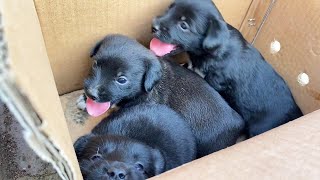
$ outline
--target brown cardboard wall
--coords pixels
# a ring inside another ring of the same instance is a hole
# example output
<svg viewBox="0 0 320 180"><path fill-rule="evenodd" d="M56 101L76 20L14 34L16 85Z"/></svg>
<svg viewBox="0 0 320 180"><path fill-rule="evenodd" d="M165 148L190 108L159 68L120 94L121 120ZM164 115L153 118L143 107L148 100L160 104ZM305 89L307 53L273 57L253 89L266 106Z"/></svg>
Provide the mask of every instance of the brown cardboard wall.
<svg viewBox="0 0 320 180"><path fill-rule="evenodd" d="M267 16L266 15L268 12L269 8L271 8L275 0L262 0L264 1L258 0L253 0L245 17L243 22L240 27L240 30L245 39L249 42L252 43L256 36L258 31L262 27L263 23Z"/></svg>
<svg viewBox="0 0 320 180"><path fill-rule="evenodd" d="M97 0L58 0L52 1L34 0L46 45L46 47L58 90L59 94L63 94L69 92L82 88L83 79L87 76L90 65L90 61L88 57L89 52L95 42L107 34L112 33L119 33L127 35L137 39L147 45L151 38L151 34L150 30L152 17L161 14L167 7L172 0L107 0L103 1ZM252 0L215 0L217 5L224 15L226 20L236 27L239 28L244 18Z"/></svg>
<svg viewBox="0 0 320 180"><path fill-rule="evenodd" d="M282 76L289 85L297 102L302 109L304 113L309 113L320 108L320 43L320 0L311 0L306 3L305 1L291 0L281 0L276 2L270 14L260 32L254 45L261 51L263 55ZM300 73L305 73L309 75L310 83L305 86L301 86L297 81L297 78ZM281 50L275 54L270 53L270 43L275 40L279 41L281 45Z"/></svg>

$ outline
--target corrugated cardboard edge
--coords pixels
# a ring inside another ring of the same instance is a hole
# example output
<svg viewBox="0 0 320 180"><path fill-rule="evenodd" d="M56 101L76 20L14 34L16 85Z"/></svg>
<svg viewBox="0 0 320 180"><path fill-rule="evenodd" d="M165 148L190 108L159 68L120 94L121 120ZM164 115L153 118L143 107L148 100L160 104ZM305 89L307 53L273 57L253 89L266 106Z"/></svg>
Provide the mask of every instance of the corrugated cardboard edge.
<svg viewBox="0 0 320 180"><path fill-rule="evenodd" d="M14 115L19 122L22 126L24 130L23 131L24 137L29 146L44 160L52 164L62 179L67 180L77 179L81 179L81 174L79 173L79 169L75 170L75 166L73 166L68 161L64 154L55 144L46 133L44 128L45 124L30 101L24 94L21 90L22 89L16 82L16 78L12 72L9 63L8 49L7 44L5 40L4 24L3 19L4 5L5 1L0 0L0 97Z"/></svg>
<svg viewBox="0 0 320 180"><path fill-rule="evenodd" d="M23 128L23 134L25 140L28 144L37 154L40 157L44 160L52 164L62 179L66 180L70 179L74 179L70 167L64 157L60 154L58 149L49 140L45 132L41 131L41 120L26 97L24 97L18 89L17 85L12 82L11 78L9 78L9 71L3 65L4 60L0 58L0 72L1 70L0 79L0 97L3 102L7 105L11 112L12 112Z"/></svg>

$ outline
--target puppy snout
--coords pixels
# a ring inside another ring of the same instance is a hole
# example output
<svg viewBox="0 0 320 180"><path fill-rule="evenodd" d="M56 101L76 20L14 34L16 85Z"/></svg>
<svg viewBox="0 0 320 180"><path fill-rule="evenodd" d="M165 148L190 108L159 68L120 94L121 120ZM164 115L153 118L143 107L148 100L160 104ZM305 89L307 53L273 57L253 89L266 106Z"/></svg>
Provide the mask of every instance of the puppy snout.
<svg viewBox="0 0 320 180"><path fill-rule="evenodd" d="M167 28L164 28L162 24L161 24L159 19L158 18L154 18L153 20L152 27L152 33L156 33L160 31L160 30L164 30Z"/></svg>
<svg viewBox="0 0 320 180"><path fill-rule="evenodd" d="M152 33L157 33L159 30L159 26L153 26L152 29Z"/></svg>
<svg viewBox="0 0 320 180"><path fill-rule="evenodd" d="M95 87L87 89L86 95L93 100L98 100L99 94L99 87Z"/></svg>
<svg viewBox="0 0 320 180"><path fill-rule="evenodd" d="M113 167L109 169L108 170L108 175L113 179L125 179L127 173L124 168L118 167Z"/></svg>
<svg viewBox="0 0 320 180"><path fill-rule="evenodd" d="M160 30L160 26L159 21L155 18L153 19L152 28L152 33L155 33L159 31Z"/></svg>

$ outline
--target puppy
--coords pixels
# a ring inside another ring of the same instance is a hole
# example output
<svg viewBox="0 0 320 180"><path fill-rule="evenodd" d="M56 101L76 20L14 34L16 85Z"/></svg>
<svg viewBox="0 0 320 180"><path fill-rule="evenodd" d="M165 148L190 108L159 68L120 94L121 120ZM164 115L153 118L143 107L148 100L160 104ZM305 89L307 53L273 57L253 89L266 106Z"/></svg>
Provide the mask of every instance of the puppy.
<svg viewBox="0 0 320 180"><path fill-rule="evenodd" d="M149 50L136 41L121 35L109 35L96 45L93 49L91 56L94 60L94 66L92 70L92 75L85 81L84 86L85 94L96 102L101 103L109 102L123 108L142 103L149 103L164 104L180 114L190 126L197 142L198 158L234 144L242 131L244 126L244 122L241 117L237 114L213 88L200 77L193 72L180 66L180 65L164 59L159 59Z"/></svg>
<svg viewBox="0 0 320 180"><path fill-rule="evenodd" d="M165 14L154 19L152 29L154 37L166 44L171 44L172 49L168 51L169 55L183 51L187 52L192 62L193 67L203 73L204 79L222 95L230 105L233 108L242 116L246 123L246 134L250 137L257 135L302 116L302 112L296 104L288 87L285 82L264 59L257 49L246 41L237 29L226 23L218 10L211 0L176 0L169 8ZM157 50L162 47L150 47Z"/></svg>
<svg viewBox="0 0 320 180"><path fill-rule="evenodd" d="M152 177L170 169L174 168L195 159L196 153L196 146L194 137L189 127L183 119L175 112L169 108L163 105L149 104L151 105L141 104L139 105L121 109L105 119L93 129L92 133L78 139L74 145L84 178L88 180L105 179L118 179L139 180Z"/></svg>

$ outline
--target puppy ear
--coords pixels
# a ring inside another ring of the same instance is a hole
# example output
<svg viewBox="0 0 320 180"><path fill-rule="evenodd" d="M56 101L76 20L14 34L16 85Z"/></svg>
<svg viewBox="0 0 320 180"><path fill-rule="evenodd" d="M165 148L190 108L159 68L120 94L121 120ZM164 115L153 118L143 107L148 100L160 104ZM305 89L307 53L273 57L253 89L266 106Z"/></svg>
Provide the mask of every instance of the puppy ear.
<svg viewBox="0 0 320 180"><path fill-rule="evenodd" d="M96 54L100 48L102 44L103 40L99 42L98 42L91 51L90 54L90 58L91 58L96 55Z"/></svg>
<svg viewBox="0 0 320 180"><path fill-rule="evenodd" d="M154 149L152 151L152 155L153 163L152 163L154 166L154 175L157 175L164 171L164 168L165 164L164 159L162 155L159 151L160 150Z"/></svg>
<svg viewBox="0 0 320 180"><path fill-rule="evenodd" d="M160 79L162 75L162 68L160 62L157 58L148 58L148 59L146 62L146 72L144 78L144 87L146 92L150 92L156 84Z"/></svg>
<svg viewBox="0 0 320 180"><path fill-rule="evenodd" d="M74 147L77 157L80 158L81 156L83 151L86 147L91 138L95 136L93 134L89 134L84 136L83 136L77 139L78 140L74 143Z"/></svg>
<svg viewBox="0 0 320 180"><path fill-rule="evenodd" d="M207 30L206 36L204 40L202 45L204 50L210 52L219 48L222 46L224 41L228 40L229 36L229 32L228 30L227 23L221 20L217 19L211 19L209 23L209 26Z"/></svg>

